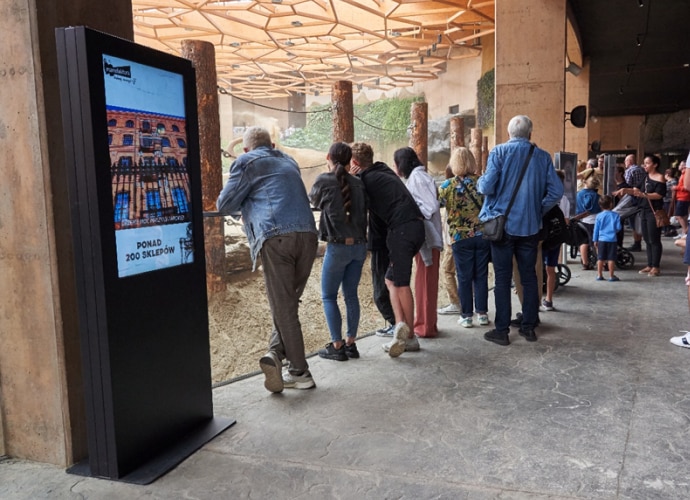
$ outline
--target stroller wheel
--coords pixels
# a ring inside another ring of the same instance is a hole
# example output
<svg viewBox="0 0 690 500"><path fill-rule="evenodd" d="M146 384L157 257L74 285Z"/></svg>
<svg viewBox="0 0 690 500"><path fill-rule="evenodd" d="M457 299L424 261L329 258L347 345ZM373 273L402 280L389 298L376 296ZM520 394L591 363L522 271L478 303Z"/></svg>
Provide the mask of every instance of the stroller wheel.
<svg viewBox="0 0 690 500"><path fill-rule="evenodd" d="M578 246L576 245L571 245L570 248L570 257L573 259L577 258L578 252Z"/></svg>
<svg viewBox="0 0 690 500"><path fill-rule="evenodd" d="M556 268L556 276L558 285L563 286L567 284L570 280L571 276L571 272L568 266L564 264L558 264Z"/></svg>
<svg viewBox="0 0 690 500"><path fill-rule="evenodd" d="M617 248L617 254L616 265L619 269L626 270L631 269L635 265L635 261L634 254L623 247L619 246Z"/></svg>

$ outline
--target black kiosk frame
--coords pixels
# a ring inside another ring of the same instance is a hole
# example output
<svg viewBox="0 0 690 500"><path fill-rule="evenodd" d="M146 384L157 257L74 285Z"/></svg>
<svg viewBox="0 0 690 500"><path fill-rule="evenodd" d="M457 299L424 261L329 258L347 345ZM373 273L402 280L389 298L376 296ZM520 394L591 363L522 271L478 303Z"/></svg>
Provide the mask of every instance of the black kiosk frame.
<svg viewBox="0 0 690 500"><path fill-rule="evenodd" d="M56 29L57 50L72 227L87 425L89 459L68 469L71 473L146 484L170 470L212 438L234 424L234 420L213 415L202 213L195 72L190 61L83 27Z"/></svg>

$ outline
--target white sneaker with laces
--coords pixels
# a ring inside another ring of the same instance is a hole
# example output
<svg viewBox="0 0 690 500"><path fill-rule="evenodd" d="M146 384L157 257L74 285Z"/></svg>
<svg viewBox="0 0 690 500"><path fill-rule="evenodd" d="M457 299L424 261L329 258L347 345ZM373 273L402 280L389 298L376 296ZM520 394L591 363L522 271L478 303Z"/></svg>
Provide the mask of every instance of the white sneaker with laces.
<svg viewBox="0 0 690 500"><path fill-rule="evenodd" d="M461 318L458 320L458 324L465 328L472 328L473 326L473 322L471 317L467 317L465 318Z"/></svg>
<svg viewBox="0 0 690 500"><path fill-rule="evenodd" d="M485 326L489 325L490 321L489 320L488 315L484 314L479 314L478 317L478 324L481 326Z"/></svg>
<svg viewBox="0 0 690 500"><path fill-rule="evenodd" d="M456 304L450 304L442 308L437 309L437 313L441 315L451 315L460 314L461 312L460 306Z"/></svg>
<svg viewBox="0 0 690 500"><path fill-rule="evenodd" d="M674 344L681 347L690 348L690 332L686 331L679 331L685 335L670 338L670 342Z"/></svg>
<svg viewBox="0 0 690 500"><path fill-rule="evenodd" d="M388 343L381 345L384 351L388 352L389 356L394 358L400 356L405 351L410 330L409 326L405 322L401 322L395 325L394 337L393 340Z"/></svg>

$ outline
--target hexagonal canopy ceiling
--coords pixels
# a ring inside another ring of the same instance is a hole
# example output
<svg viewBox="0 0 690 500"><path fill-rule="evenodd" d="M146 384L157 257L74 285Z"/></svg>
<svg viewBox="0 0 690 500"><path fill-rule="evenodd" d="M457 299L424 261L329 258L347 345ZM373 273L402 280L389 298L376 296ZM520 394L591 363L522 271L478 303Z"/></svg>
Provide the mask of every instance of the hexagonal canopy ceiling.
<svg viewBox="0 0 690 500"><path fill-rule="evenodd" d="M132 0L135 40L139 43L166 52L180 54L182 39L204 40L214 44L219 85L237 96L251 99L281 97L296 93L330 93L333 83L340 80L350 80L359 87L387 90L434 78L445 71L447 61L476 56L481 52L480 38L495 31L494 0L172 0Z"/></svg>

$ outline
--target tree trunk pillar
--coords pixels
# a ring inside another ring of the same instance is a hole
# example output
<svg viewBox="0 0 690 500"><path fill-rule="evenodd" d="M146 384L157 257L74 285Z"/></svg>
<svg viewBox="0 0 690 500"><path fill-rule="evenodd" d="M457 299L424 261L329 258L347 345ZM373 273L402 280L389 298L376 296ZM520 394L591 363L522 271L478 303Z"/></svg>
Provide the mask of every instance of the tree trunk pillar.
<svg viewBox="0 0 690 500"><path fill-rule="evenodd" d="M482 147L482 164L481 162L482 169L482 173L486 171L489 151L488 138L487 136L483 136Z"/></svg>
<svg viewBox="0 0 690 500"><path fill-rule="evenodd" d="M332 90L333 126L333 131L332 138L333 142L343 142L350 143L354 142L354 123L353 96L352 81L339 81L334 83Z"/></svg>
<svg viewBox="0 0 690 500"><path fill-rule="evenodd" d="M457 116L455 116L450 119L450 147L451 153L456 147L465 147L465 139L464 118Z"/></svg>
<svg viewBox="0 0 690 500"><path fill-rule="evenodd" d="M414 149L422 165L427 169L428 151L428 103L424 102L414 102L411 107L411 117L412 131L409 142L409 146Z"/></svg>
<svg viewBox="0 0 690 500"><path fill-rule="evenodd" d="M199 129L202 199L203 212L216 212L216 200L222 188L222 170L220 125L215 51L213 43L197 40L182 40L182 56L191 61L196 71L196 83ZM226 289L225 271L224 217L204 217L204 228L207 290L209 294L220 292Z"/></svg>
<svg viewBox="0 0 690 500"><path fill-rule="evenodd" d="M471 140L469 148L473 155L475 159L478 168L481 168L483 166L482 157L482 129L478 128L471 128Z"/></svg>

